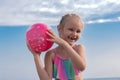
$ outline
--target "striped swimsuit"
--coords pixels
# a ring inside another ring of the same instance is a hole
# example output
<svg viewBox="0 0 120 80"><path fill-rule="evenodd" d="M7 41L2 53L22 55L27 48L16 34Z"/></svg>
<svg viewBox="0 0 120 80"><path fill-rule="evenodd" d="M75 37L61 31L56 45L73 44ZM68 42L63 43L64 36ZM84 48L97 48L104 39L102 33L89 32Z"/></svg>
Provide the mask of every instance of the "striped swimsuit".
<svg viewBox="0 0 120 80"><path fill-rule="evenodd" d="M70 58L66 59L61 58L56 52L57 52L56 49L53 50L55 54L55 57L53 61L53 78L63 80L70 80L75 78L79 73L78 69L76 67L72 62Z"/></svg>

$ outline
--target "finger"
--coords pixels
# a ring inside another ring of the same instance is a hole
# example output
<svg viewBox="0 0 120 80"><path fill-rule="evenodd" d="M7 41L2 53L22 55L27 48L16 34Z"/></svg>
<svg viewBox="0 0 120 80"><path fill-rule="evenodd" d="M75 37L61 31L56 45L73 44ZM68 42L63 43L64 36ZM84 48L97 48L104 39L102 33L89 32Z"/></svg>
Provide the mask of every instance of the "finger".
<svg viewBox="0 0 120 80"><path fill-rule="evenodd" d="M26 40L26 44L29 49L29 47L28 40L27 42Z"/></svg>
<svg viewBox="0 0 120 80"><path fill-rule="evenodd" d="M31 48L29 44L27 42L27 46L30 51L31 51Z"/></svg>
<svg viewBox="0 0 120 80"><path fill-rule="evenodd" d="M55 35L54 31L52 30L48 30L48 32L54 35Z"/></svg>
<svg viewBox="0 0 120 80"><path fill-rule="evenodd" d="M30 51L34 51L31 49L31 47L27 41L26 42L27 46Z"/></svg>
<svg viewBox="0 0 120 80"><path fill-rule="evenodd" d="M49 29L48 32L55 32L51 29Z"/></svg>
<svg viewBox="0 0 120 80"><path fill-rule="evenodd" d="M50 34L52 33L46 32L47 36L48 35L52 38L54 38L54 35Z"/></svg>
<svg viewBox="0 0 120 80"><path fill-rule="evenodd" d="M46 39L48 40L46 41L55 42L55 40L53 39Z"/></svg>

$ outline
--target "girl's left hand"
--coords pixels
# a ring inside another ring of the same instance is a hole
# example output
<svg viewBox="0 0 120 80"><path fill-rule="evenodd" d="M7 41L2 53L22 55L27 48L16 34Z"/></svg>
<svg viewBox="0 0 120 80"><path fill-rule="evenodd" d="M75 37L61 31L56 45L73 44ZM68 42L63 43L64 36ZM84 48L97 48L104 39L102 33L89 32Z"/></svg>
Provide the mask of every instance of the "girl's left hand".
<svg viewBox="0 0 120 80"><path fill-rule="evenodd" d="M53 30L47 30L49 31L45 33L48 34L51 38L52 39L48 39L46 40L51 41L57 43L59 45L61 45L65 43L66 41L61 38L55 34Z"/></svg>

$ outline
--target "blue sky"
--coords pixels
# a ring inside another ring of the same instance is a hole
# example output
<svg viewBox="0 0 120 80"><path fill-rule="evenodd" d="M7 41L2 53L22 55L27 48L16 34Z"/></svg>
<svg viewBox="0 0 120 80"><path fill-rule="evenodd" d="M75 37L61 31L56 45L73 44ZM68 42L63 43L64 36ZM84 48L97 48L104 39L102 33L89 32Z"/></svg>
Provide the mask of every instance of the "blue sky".
<svg viewBox="0 0 120 80"><path fill-rule="evenodd" d="M87 66L87 67L83 74L84 78L103 77L120 77L120 67L119 60L120 52L120 30L120 0L89 0L84 1L80 0L79 1L67 0L56 1L50 0L43 0L45 1L40 0L36 1L32 0L31 1L27 0L0 0L0 38L0 80L38 80L38 78L37 74L32 55L31 54L28 50L26 46L25 39L26 31L31 24L38 22L43 22L51 26L53 30L57 33L56 28L55 26L59 23L60 17L66 13L73 12L74 12L81 16L81 17L84 21L85 26L81 39L76 43L79 43L84 44L86 48ZM44 55L45 53L41 54L42 60L44 59ZM16 2L18 3L20 4L16 4Z"/></svg>

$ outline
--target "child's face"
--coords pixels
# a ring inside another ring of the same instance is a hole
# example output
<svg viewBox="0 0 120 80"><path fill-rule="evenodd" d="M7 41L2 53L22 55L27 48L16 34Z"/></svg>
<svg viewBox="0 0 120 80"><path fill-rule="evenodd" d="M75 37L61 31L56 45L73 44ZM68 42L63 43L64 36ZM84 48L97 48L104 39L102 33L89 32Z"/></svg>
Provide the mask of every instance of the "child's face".
<svg viewBox="0 0 120 80"><path fill-rule="evenodd" d="M62 38L66 41L71 45L73 45L80 37L81 32L83 28L83 25L81 21L79 20L74 19L70 19L65 23L64 27L62 27L59 31L61 39Z"/></svg>

